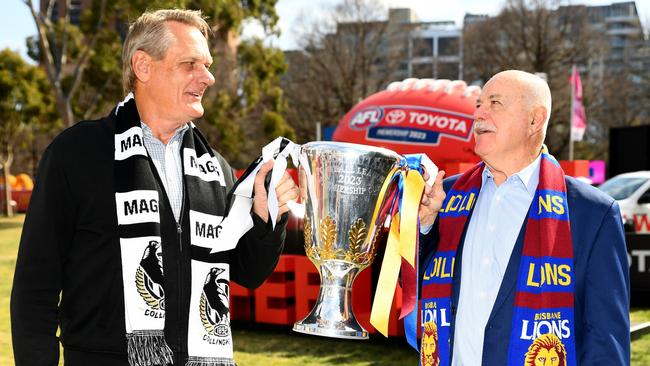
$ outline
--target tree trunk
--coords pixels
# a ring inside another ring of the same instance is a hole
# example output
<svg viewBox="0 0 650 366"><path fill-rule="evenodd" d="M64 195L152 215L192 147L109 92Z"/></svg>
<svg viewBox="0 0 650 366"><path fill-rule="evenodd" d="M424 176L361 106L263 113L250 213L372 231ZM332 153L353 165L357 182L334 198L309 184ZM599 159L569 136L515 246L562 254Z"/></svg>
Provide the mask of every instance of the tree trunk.
<svg viewBox="0 0 650 366"><path fill-rule="evenodd" d="M68 127L72 126L75 122L71 106L70 99L66 98L62 93L60 94L55 92L56 94L56 103L58 111L63 120L64 126Z"/></svg>
<svg viewBox="0 0 650 366"><path fill-rule="evenodd" d="M9 179L10 173L10 168L13 158L11 152L7 152L6 159L2 164L2 168L4 185L4 204L2 209L2 213L7 217L11 217L14 215L12 203L12 193L11 184Z"/></svg>

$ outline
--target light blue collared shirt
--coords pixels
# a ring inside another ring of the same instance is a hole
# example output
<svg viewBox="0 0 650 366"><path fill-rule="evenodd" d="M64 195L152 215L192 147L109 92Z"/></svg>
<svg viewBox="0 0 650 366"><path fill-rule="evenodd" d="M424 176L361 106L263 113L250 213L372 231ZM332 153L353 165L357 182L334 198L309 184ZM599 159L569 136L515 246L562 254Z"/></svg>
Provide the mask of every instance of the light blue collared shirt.
<svg viewBox="0 0 650 366"><path fill-rule="evenodd" d="M482 359L485 327L491 313L513 249L538 185L541 155L535 161L519 172L510 176L499 187L495 184L492 173L486 165L482 173L482 186L465 236L462 258L462 268L459 300L455 323L454 345L452 366L466 366L481 365Z"/></svg>

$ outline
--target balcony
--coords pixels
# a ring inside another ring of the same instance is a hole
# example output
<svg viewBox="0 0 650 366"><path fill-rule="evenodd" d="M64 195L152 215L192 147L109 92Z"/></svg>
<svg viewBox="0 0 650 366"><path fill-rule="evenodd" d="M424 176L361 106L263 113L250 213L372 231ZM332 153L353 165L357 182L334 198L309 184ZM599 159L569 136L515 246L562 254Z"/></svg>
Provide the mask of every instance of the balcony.
<svg viewBox="0 0 650 366"><path fill-rule="evenodd" d="M611 23L618 22L623 23L638 24L639 22L639 17L635 15L621 15L617 16L614 16L606 17L605 20L606 23Z"/></svg>
<svg viewBox="0 0 650 366"><path fill-rule="evenodd" d="M642 40L642 31L638 28L634 28L628 27L630 28L622 28L608 29L606 34L609 36L639 36Z"/></svg>

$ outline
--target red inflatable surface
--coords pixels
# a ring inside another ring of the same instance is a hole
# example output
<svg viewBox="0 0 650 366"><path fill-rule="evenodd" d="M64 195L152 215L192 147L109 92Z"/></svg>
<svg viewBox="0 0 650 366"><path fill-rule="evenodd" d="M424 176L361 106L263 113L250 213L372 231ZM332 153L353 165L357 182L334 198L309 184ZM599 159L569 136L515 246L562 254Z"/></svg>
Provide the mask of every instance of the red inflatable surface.
<svg viewBox="0 0 650 366"><path fill-rule="evenodd" d="M394 82L385 90L372 95L353 107L341 120L333 135L333 141L357 143L385 147L401 154L418 153L425 153L440 167L462 163L475 163L480 160L473 152L474 141L472 132L473 120L472 116L480 88L473 86L468 87L463 81L458 81L423 79L408 79L402 82Z"/></svg>

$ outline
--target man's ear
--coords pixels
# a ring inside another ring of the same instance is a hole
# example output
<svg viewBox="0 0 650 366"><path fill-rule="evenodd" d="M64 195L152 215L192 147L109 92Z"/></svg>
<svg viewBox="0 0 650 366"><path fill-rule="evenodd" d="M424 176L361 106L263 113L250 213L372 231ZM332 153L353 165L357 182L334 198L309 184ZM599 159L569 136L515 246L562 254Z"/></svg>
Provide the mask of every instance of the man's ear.
<svg viewBox="0 0 650 366"><path fill-rule="evenodd" d="M152 59L150 55L145 52L141 50L137 50L133 55L131 60L132 68L137 80L143 83L145 83L150 79L151 75Z"/></svg>
<svg viewBox="0 0 650 366"><path fill-rule="evenodd" d="M539 106L534 108L531 114L532 115L530 124L529 128L531 136L532 135L542 130L547 117L547 113L546 108L542 106Z"/></svg>

